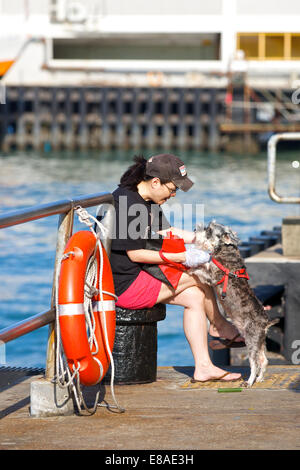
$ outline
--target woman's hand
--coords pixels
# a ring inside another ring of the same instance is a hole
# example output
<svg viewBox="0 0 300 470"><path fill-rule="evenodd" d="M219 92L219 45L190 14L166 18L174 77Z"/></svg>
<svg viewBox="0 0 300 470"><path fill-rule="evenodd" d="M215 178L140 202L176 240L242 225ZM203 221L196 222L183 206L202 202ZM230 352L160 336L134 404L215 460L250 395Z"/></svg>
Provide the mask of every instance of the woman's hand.
<svg viewBox="0 0 300 470"><path fill-rule="evenodd" d="M208 252L192 247L187 247L187 251L185 253L185 261L182 263L186 266L190 268L195 268L203 264L210 262L211 258L211 256Z"/></svg>

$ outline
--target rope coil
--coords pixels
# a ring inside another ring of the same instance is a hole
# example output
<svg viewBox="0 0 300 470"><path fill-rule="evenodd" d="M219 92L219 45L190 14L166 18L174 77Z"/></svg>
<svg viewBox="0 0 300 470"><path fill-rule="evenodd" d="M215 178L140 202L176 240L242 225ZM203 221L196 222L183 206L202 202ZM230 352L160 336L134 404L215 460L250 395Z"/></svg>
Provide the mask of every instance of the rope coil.
<svg viewBox="0 0 300 470"><path fill-rule="evenodd" d="M90 260L86 272L84 295L84 309L87 328L89 335L88 341L91 351L94 345L93 355L97 354L98 350L98 346L95 334L95 322L93 310L92 299L95 295L100 295L101 310L103 319L105 343L110 360L111 370L111 380L110 384L112 397L115 405L103 405L98 403L100 391L101 381L99 385L99 389L96 395L95 402L92 408L88 408L85 402L80 385L79 371L81 363L77 362L77 367L73 367L73 374L70 370L62 352L62 346L59 321L58 294L58 288L60 269L58 270L56 280L56 335L57 339L56 350L56 382L60 388L64 388L71 387L78 408L78 412L82 415L82 405L88 414L94 414L98 406L104 406L108 408L116 408L121 414L125 411L117 402L114 391L114 377L115 373L114 362L111 350L109 344L104 306L103 293L108 294L116 299L118 297L113 293L102 290L103 266L103 248L100 240L93 228L94 222L99 226L101 236L107 236L108 231L99 221L80 206L74 207L74 209L81 223L87 225L97 240L94 254ZM74 254L74 252L70 251L62 256L60 262ZM100 257L100 265L98 268L96 255L98 249ZM99 364L102 377L103 371L103 366L100 361L95 357ZM97 269L99 269L99 285L96 287L97 279Z"/></svg>

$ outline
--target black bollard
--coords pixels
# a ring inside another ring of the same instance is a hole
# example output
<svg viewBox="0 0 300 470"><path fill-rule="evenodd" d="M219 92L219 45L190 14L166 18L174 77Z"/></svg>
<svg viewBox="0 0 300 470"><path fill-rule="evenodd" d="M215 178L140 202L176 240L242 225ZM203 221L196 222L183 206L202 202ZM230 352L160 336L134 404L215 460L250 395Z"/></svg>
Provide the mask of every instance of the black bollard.
<svg viewBox="0 0 300 470"><path fill-rule="evenodd" d="M262 242L264 245L263 249L266 249L274 245L277 241L277 237L275 237L267 235L261 235L257 236L249 237L250 243L254 241L255 242Z"/></svg>
<svg viewBox="0 0 300 470"><path fill-rule="evenodd" d="M243 258L246 258L251 256L251 248L248 242L243 242L239 245L238 249L239 248L240 253Z"/></svg>
<svg viewBox="0 0 300 470"><path fill-rule="evenodd" d="M210 348L208 349L210 358L214 365L219 367L223 366L227 366L230 365L230 349L215 350L211 350ZM208 333L208 342L209 342L214 339Z"/></svg>
<svg viewBox="0 0 300 470"><path fill-rule="evenodd" d="M265 246L264 242L262 241L254 240L250 240L249 238L249 244L251 252L251 256L253 256L261 251L263 251Z"/></svg>
<svg viewBox="0 0 300 470"><path fill-rule="evenodd" d="M129 384L148 383L156 381L157 371L157 321L165 320L166 312L166 306L163 304L158 304L150 309L132 310L116 307L116 333L113 351L113 355L115 370L114 383L119 384ZM105 382L107 382L110 376L107 376Z"/></svg>

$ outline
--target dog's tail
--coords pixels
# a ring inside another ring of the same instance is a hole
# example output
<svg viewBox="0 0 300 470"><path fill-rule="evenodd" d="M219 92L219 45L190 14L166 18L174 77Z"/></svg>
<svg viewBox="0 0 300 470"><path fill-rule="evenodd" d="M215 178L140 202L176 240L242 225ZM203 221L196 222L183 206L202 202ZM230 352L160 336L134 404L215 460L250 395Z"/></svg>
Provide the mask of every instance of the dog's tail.
<svg viewBox="0 0 300 470"><path fill-rule="evenodd" d="M266 327L265 329L266 333L268 329L272 326L278 323L280 320L281 319L277 318L275 319L274 319L268 322Z"/></svg>

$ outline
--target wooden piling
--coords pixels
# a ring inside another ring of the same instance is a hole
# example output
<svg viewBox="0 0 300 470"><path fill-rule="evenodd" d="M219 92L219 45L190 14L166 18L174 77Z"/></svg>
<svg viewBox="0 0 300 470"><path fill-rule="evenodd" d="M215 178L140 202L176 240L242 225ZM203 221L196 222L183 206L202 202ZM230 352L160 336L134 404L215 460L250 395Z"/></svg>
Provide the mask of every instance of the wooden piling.
<svg viewBox="0 0 300 470"><path fill-rule="evenodd" d="M58 113L57 89L53 87L52 90L52 99L50 112L51 114L51 121L50 140L51 148L54 150L58 150L59 146L60 148L59 130L57 117Z"/></svg>
<svg viewBox="0 0 300 470"><path fill-rule="evenodd" d="M185 110L186 104L186 90L181 88L178 91L178 142L177 144L179 149L185 149L187 144L186 140L187 136L186 131L186 108Z"/></svg>
<svg viewBox="0 0 300 470"><path fill-rule="evenodd" d="M198 149L202 149L203 147L203 131L202 124L201 120L202 110L201 96L200 89L195 89L194 92L194 112L193 119L194 123L193 140L193 148Z"/></svg>
<svg viewBox="0 0 300 470"><path fill-rule="evenodd" d="M211 151L216 151L218 148L218 141L217 124L216 119L217 121L217 110L216 93L216 89L211 89L210 93L209 114L210 118L208 136L208 149Z"/></svg>
<svg viewBox="0 0 300 470"><path fill-rule="evenodd" d="M40 121L40 112L39 93L39 89L40 88L36 87L34 88L33 111L34 122L33 127L33 136L34 148L38 150L40 150L40 146L41 142L40 140L41 136Z"/></svg>
<svg viewBox="0 0 300 470"><path fill-rule="evenodd" d="M118 148L122 148L122 146L125 146L125 128L123 120L124 113L123 94L121 89L120 88L117 90L116 103L116 126L115 139L115 143Z"/></svg>
<svg viewBox="0 0 300 470"><path fill-rule="evenodd" d="M106 149L110 147L110 130L108 124L108 110L109 112L108 103L108 93L109 89L108 88L104 88L102 89L100 106L101 108L101 121L102 125L101 128L100 141L99 143L102 148Z"/></svg>
<svg viewBox="0 0 300 470"><path fill-rule="evenodd" d="M154 121L153 123L154 111L154 102L153 100L154 96L154 91L153 87L148 89L147 98L147 105L145 115L145 137L144 144L146 148L150 149L155 148L156 144L155 140Z"/></svg>
<svg viewBox="0 0 300 470"><path fill-rule="evenodd" d="M25 138L24 117L24 88L25 87L21 86L18 91L17 113L17 117L16 138L18 149L23 150L24 150L25 146Z"/></svg>
<svg viewBox="0 0 300 470"><path fill-rule="evenodd" d="M140 147L141 143L141 129L139 125L138 118L139 110L138 89L133 87L132 92L132 103L131 122L130 124L131 132L129 140L129 144L133 149L137 149Z"/></svg>
<svg viewBox="0 0 300 470"><path fill-rule="evenodd" d="M78 143L80 150L84 150L88 149L88 133L86 117L87 108L86 103L85 94L85 90L86 89L82 88L79 91L79 115L78 136Z"/></svg>
<svg viewBox="0 0 300 470"><path fill-rule="evenodd" d="M166 88L163 91L163 105L162 114L163 118L162 135L162 147L166 149L170 148L172 144L172 137L170 119L170 107L169 94L169 90L170 89Z"/></svg>

